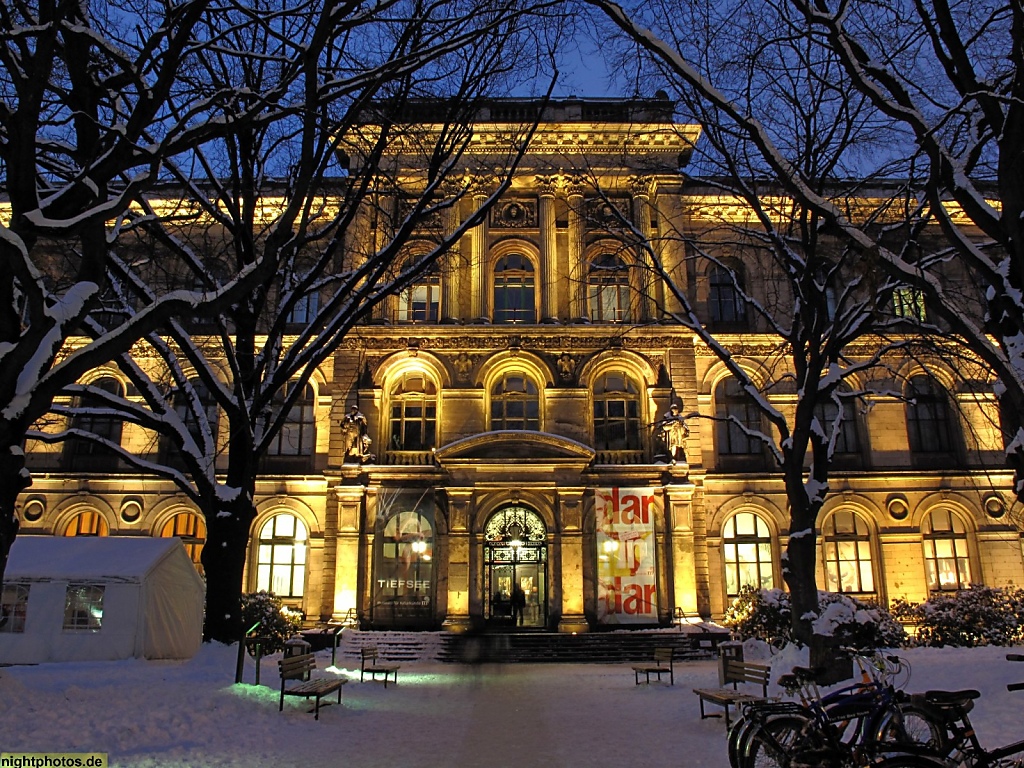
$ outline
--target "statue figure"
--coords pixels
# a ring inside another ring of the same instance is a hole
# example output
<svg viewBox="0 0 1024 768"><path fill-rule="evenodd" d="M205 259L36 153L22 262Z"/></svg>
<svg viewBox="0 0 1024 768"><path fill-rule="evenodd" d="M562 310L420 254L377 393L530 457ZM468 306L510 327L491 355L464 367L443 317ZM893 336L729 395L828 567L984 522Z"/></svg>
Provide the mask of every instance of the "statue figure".
<svg viewBox="0 0 1024 768"><path fill-rule="evenodd" d="M374 459L369 450L372 440L367 434L367 422L365 417L359 410L358 406L353 405L342 421L342 429L344 441L344 461L347 462L352 459L359 463L363 463Z"/></svg>
<svg viewBox="0 0 1024 768"><path fill-rule="evenodd" d="M686 461L685 450L685 441L689 434L689 429L680 411L680 407L677 403L673 403L668 411L659 422L661 435L665 443L670 461L674 464L678 461Z"/></svg>

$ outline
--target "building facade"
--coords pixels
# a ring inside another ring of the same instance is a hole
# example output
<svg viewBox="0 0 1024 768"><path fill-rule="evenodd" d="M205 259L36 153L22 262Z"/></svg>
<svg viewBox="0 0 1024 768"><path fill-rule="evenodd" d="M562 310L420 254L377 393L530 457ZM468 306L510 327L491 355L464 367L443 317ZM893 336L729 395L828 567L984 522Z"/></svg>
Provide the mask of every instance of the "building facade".
<svg viewBox="0 0 1024 768"><path fill-rule="evenodd" d="M679 305L629 242L645 236L722 343L766 386L777 373L778 344L738 297L735 274L763 298L774 290L748 251L716 233L738 210L735 203L694 185L681 172L700 129L673 123L667 101L566 100L548 106L512 187L441 263L355 330L309 384L281 443L265 458L245 580L249 590L268 589L314 620L355 613L370 628L459 628L488 623L571 631L666 624L677 614L719 617L745 584L783 588L781 565L789 534L784 482L760 443L724 417L761 429L760 416L714 353L692 332L669 319ZM907 356L875 371L863 406L842 427L827 501L818 522L819 586L883 602L979 584L1024 585L1021 530L1013 519L1012 474L1004 468L997 408L990 382L967 381L955 370ZM181 535L197 563L206 530L200 514L169 483L115 468L72 444L29 447L35 484L22 496L21 535ZM489 133L511 129L523 104L497 102L482 110L475 141L486 152ZM88 426L134 450L150 450L128 425L98 421ZM441 225L453 226L488 194L484 185ZM696 256L687 242L719 238L717 260ZM125 380L111 367L90 380L124 392ZM770 397L781 411L794 407L796 395L780 386ZM911 296L897 295L893 312L916 311Z"/></svg>

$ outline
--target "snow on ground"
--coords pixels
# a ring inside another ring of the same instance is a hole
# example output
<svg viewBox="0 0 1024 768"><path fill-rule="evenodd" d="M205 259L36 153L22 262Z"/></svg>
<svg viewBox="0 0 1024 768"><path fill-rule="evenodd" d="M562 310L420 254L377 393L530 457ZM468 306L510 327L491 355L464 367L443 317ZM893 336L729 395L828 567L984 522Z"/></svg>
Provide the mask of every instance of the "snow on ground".
<svg viewBox="0 0 1024 768"><path fill-rule="evenodd" d="M302 698L287 698L283 714L278 712L276 656L263 660L261 686L252 685L256 667L247 659L245 684L233 685L236 654L233 648L207 645L189 662L131 661L53 664L0 668L0 752L107 752L112 766L140 768L236 768L346 765L356 768L441 766L635 768L676 766L726 768L725 729L721 719L700 720L694 686L717 686L716 661L677 663L675 684L636 685L626 664L444 664L433 661L403 662L397 686L359 681L358 664L347 659L331 672L348 676L343 707L327 706L316 723ZM900 652L912 664L911 692L934 688L979 688L983 694L972 714L984 744L1000 744L1024 737L1021 716L1024 693L1007 693L1005 683L1024 680L1024 665L1005 661L1006 653L1022 649L982 648L978 649L916 649ZM317 654L320 668L330 666L330 651Z"/></svg>

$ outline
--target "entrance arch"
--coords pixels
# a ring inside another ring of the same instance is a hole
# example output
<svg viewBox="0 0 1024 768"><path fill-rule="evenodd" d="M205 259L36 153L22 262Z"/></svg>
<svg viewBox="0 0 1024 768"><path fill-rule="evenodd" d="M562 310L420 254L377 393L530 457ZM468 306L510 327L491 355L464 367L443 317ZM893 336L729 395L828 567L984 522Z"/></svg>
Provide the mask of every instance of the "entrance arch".
<svg viewBox="0 0 1024 768"><path fill-rule="evenodd" d="M548 582L547 565L547 529L540 515L525 506L509 505L495 512L484 526L484 567L485 617L490 625L539 628L547 625ZM519 599L525 604L520 612L514 610L513 592L518 588L523 592Z"/></svg>

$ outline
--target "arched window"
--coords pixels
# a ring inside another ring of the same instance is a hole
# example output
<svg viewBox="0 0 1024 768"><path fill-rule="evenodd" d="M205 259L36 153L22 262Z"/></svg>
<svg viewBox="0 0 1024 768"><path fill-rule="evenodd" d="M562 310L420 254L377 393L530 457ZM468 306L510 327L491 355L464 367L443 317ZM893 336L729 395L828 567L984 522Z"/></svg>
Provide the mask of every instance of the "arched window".
<svg viewBox="0 0 1024 768"><path fill-rule="evenodd" d="M708 271L709 296L708 300L710 322L717 329L743 329L747 322L746 304L743 298L744 284L744 275L742 269L738 266L733 269L729 269L721 265L715 265Z"/></svg>
<svg viewBox="0 0 1024 768"><path fill-rule="evenodd" d="M538 388L532 380L521 372L508 372L501 376L492 386L490 408L491 430L540 430L540 408Z"/></svg>
<svg viewBox="0 0 1024 768"><path fill-rule="evenodd" d="M268 455L285 457L312 456L315 445L315 428L314 391L311 385L306 384L301 397L290 406L286 419L268 449ZM273 410L275 417L284 407L284 403L296 385L289 381L282 390L275 394Z"/></svg>
<svg viewBox="0 0 1024 768"><path fill-rule="evenodd" d="M874 584L869 531L867 525L858 515L848 510L838 510L827 519L822 530L823 560L825 565L826 585L828 590L834 592L871 593L875 591Z"/></svg>
<svg viewBox="0 0 1024 768"><path fill-rule="evenodd" d="M439 272L435 264L406 289L399 294L397 321L403 323L435 323L439 320L440 297L441 293ZM406 267L416 263L414 258Z"/></svg>
<svg viewBox="0 0 1024 768"><path fill-rule="evenodd" d="M436 444L437 390L433 382L421 373L412 372L406 374L395 384L390 394L390 421L389 450L404 451L425 451L434 448Z"/></svg>
<svg viewBox="0 0 1024 768"><path fill-rule="evenodd" d="M256 591L269 591L279 597L303 597L308 535L306 526L294 515L284 513L274 515L260 528L257 550Z"/></svg>
<svg viewBox="0 0 1024 768"><path fill-rule="evenodd" d="M200 447L204 444L203 435L207 429L215 447L218 433L219 408L209 389L201 379L196 378L189 381L202 411L197 412L190 398L190 394L182 389L175 390L172 397L174 410L192 437ZM180 457L172 441L164 437L160 441L161 461L181 467Z"/></svg>
<svg viewBox="0 0 1024 768"><path fill-rule="evenodd" d="M623 260L614 254L606 253L598 256L591 262L588 277L588 306L590 318L593 322L615 323L629 321L630 292L629 281L629 268Z"/></svg>
<svg viewBox="0 0 1024 768"><path fill-rule="evenodd" d="M205 523L199 515L191 512L182 512L177 514L165 523L160 532L160 537L176 537L180 538L190 558L201 574L203 573L201 561L201 556L206 537L206 528Z"/></svg>
<svg viewBox="0 0 1024 768"><path fill-rule="evenodd" d="M772 540L768 526L760 516L750 512L740 512L726 522L723 532L723 553L726 575L726 590L729 597L738 596L742 588L747 585L769 590L774 587L772 548Z"/></svg>
<svg viewBox="0 0 1024 768"><path fill-rule="evenodd" d="M534 268L532 263L522 254L511 254L502 258L495 264L494 271L493 322L498 323L536 323Z"/></svg>
<svg viewBox="0 0 1024 768"><path fill-rule="evenodd" d="M761 455L761 440L744 432L744 427L755 432L761 432L761 412L754 400L743 388L738 380L730 377L721 381L716 388L715 394L717 425L716 433L718 454L722 456L746 456Z"/></svg>
<svg viewBox="0 0 1024 768"><path fill-rule="evenodd" d="M70 437L65 448L65 455L70 471L109 471L119 466L118 455L111 448L84 438ZM123 420L113 415L96 412L75 413L71 421L71 427L107 440L116 445L121 444ZM90 384L90 387L110 394L116 397L124 397L124 389L118 380L110 376L100 378ZM83 395L75 399L74 408L102 408L107 407L94 397Z"/></svg>
<svg viewBox="0 0 1024 768"><path fill-rule="evenodd" d="M932 511L924 521L922 532L927 579L930 590L954 591L966 588L971 585L971 575L967 531L963 521L954 513L946 508Z"/></svg>
<svg viewBox="0 0 1024 768"><path fill-rule="evenodd" d="M598 376L595 382L593 394L594 408L594 447L599 450L637 450L641 448L640 435L640 392L632 378L622 371L611 371Z"/></svg>
<svg viewBox="0 0 1024 768"><path fill-rule="evenodd" d="M911 378L906 387L906 414L909 443L911 453L943 457L948 460L956 460L956 445L954 437L953 417L946 391L935 379L927 375L916 375Z"/></svg>
<svg viewBox="0 0 1024 768"><path fill-rule="evenodd" d="M109 525L103 516L96 511L88 510L80 513L70 520L63 532L63 536L109 536Z"/></svg>
<svg viewBox="0 0 1024 768"><path fill-rule="evenodd" d="M907 286L898 286L893 291L893 311L897 318L917 323L924 322L926 318L926 307L923 293L918 288Z"/></svg>

